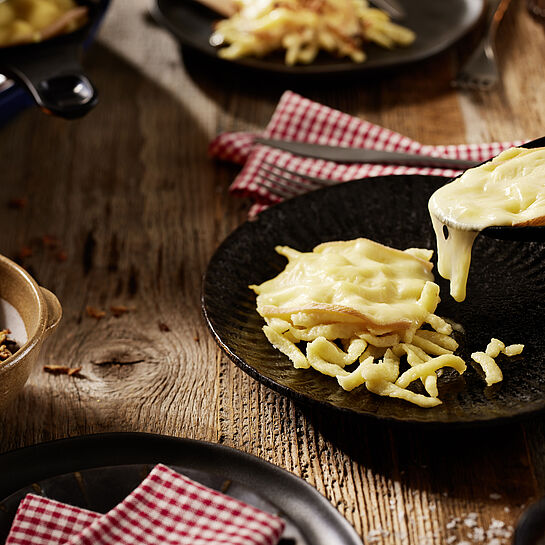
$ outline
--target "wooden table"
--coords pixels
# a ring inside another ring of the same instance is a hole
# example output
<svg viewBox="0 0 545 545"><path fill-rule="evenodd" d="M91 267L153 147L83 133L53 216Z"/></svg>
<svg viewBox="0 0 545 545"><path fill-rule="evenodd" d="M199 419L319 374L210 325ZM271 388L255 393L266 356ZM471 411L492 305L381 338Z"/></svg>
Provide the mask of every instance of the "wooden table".
<svg viewBox="0 0 545 545"><path fill-rule="evenodd" d="M257 129L265 126L286 84L264 79L239 78L211 68L202 58L185 53L183 63L176 42L147 18L148 0L114 1L98 40L86 59L87 70L101 91L101 105L86 118L69 123L29 109L1 130L0 161L2 172L1 252L14 258L27 246L33 253L22 261L40 283L56 293L64 306L63 322L42 351L40 362L18 400L0 415L0 452L61 437L111 431L143 431L217 442L249 452L300 475L327 497L368 543L434 545L463 542L505 545L522 508L545 492L545 419L539 418L523 424L473 431L445 432L389 427L316 413L301 408L249 378L222 354L206 330L200 311L200 282L208 260L221 240L245 219L250 204L228 194L236 168L210 160L206 145L219 131ZM501 27L498 41L504 86L492 93L456 92L449 87L461 54L455 48L416 66L354 82L325 81L322 85L293 84L292 89L321 102L401 132L424 143L435 144L531 139L545 133L545 96L544 28L527 14L523 0L514 1ZM55 376L42 371L47 363L82 368L80 377ZM27 197L26 207L16 210L5 208L8 199ZM86 315L87 305L107 312L100 321ZM43 235L57 237L64 255L50 248ZM131 311L114 318L110 306L127 306ZM133 365L93 364L93 362L120 361L143 360Z"/></svg>

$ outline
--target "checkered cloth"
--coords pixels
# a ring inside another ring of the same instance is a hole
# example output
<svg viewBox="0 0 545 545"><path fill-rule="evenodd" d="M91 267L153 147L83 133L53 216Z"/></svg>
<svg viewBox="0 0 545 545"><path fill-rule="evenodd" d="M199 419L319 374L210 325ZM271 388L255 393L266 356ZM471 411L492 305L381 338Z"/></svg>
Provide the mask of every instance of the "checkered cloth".
<svg viewBox="0 0 545 545"><path fill-rule="evenodd" d="M5 545L160 545L275 545L284 529L284 522L277 517L210 489L175 472L163 465L158 465L138 487L121 503L105 515L98 514L41 497L29 495L21 502Z"/></svg>
<svg viewBox="0 0 545 545"><path fill-rule="evenodd" d="M21 501L5 545L49 545L65 543L73 536L77 534L87 527L96 519L100 518L99 514L83 509L64 504L41 496L29 494Z"/></svg>
<svg viewBox="0 0 545 545"><path fill-rule="evenodd" d="M329 145L405 152L432 156L474 160L478 162L486 161L505 149L523 143L519 141L497 143L461 145L423 145L398 133L314 102L290 91L285 91L262 137ZM253 143L254 133L222 133L210 143L209 154L216 158L245 165L230 187L232 194L251 198L255 203L249 214L254 215L265 208L283 200L262 185L256 183L259 179L258 170L265 160L301 173L333 180L345 181L368 177L409 174L438 175L452 177L460 174L458 170L439 168L373 164L345 164L310 158L305 158L267 146ZM309 185L309 191L315 187Z"/></svg>

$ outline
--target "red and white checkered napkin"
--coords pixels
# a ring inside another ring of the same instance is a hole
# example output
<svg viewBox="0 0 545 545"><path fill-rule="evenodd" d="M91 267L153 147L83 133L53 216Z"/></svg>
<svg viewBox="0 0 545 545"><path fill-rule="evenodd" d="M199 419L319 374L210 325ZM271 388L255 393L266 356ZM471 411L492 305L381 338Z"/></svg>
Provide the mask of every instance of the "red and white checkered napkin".
<svg viewBox="0 0 545 545"><path fill-rule="evenodd" d="M400 134L304 98L290 91L285 91L267 127L261 136L268 138L307 142L328 145L406 152L425 155L474 160L478 162L486 161L506 149L523 142L511 142L463 145L423 145ZM213 157L245 165L229 189L235 194L252 198L256 203L249 213L253 215L270 205L283 200L262 186L256 184L259 167L265 160L304 174L342 181L367 177L408 174L438 175L450 177L457 175L460 171L440 168L371 164L343 164L330 161L302 157L263 145L253 143L254 133L222 133L210 143L209 152Z"/></svg>
<svg viewBox="0 0 545 545"><path fill-rule="evenodd" d="M284 529L284 523L280 518L210 489L183 476L162 465L158 465L138 487L121 503L105 515L101 515L30 494L21 503L5 545L121 545L275 545Z"/></svg>
<svg viewBox="0 0 545 545"><path fill-rule="evenodd" d="M101 516L96 513L68 505L40 496L29 494L21 501L5 545L49 545L66 543L72 536L76 535L91 524L95 520Z"/></svg>

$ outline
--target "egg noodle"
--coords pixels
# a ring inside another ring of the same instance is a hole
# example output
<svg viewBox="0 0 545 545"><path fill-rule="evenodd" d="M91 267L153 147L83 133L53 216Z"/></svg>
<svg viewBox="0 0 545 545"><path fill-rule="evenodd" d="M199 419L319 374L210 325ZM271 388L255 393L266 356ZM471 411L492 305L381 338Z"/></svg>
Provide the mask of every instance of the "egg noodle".
<svg viewBox="0 0 545 545"><path fill-rule="evenodd" d="M459 345L452 336L453 326L434 313L439 302L439 286L433 282L431 250L413 248L402 251L387 247L367 239L323 243L306 253L283 246L276 247L276 251L288 259L288 264L279 275L259 285L248 286L257 294L257 311L265 319L264 334L272 345L287 356L297 369L313 369L336 379L343 389L350 391L362 385L375 394L403 399L425 408L439 405L437 380L444 367L451 367L461 374L466 370L466 363L453 353ZM506 346L493 338L485 354L491 361L482 362L482 358L473 354L473 359L482 366L489 384L501 380L501 372L493 359L502 351L509 356L522 351L522 345ZM409 385L418 380L422 382L426 395L408 389ZM407 369L402 372L401 365L407 363Z"/></svg>
<svg viewBox="0 0 545 545"><path fill-rule="evenodd" d="M218 22L209 42L214 46L227 45L219 50L218 55L229 60L247 56L264 56L273 51L285 49L285 61L287 65L312 63L321 49L342 57L348 57L355 62L362 63L367 57L362 48L363 42L373 42L385 48L390 49L396 46L408 46L415 40L415 34L409 29L391 22L388 15L379 9L371 8L366 0L235 0L237 11L232 17Z"/></svg>

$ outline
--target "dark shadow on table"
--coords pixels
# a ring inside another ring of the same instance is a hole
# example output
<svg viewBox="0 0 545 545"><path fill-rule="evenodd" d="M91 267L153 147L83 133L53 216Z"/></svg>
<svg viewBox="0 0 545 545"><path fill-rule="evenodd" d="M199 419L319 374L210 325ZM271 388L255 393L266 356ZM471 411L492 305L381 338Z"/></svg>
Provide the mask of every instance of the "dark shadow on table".
<svg viewBox="0 0 545 545"><path fill-rule="evenodd" d="M486 504L501 500L513 505L523 506L543 493L545 484L543 467L537 471L532 467L536 462L533 452L540 448L544 455L545 421L542 416L521 423L463 428L448 426L410 425L374 421L368 418L347 416L299 407L301 417L311 423L317 436L345 454L363 467L369 467L389 481L400 482L403 488L409 491L418 489L429 494L457 498L470 498ZM536 447L532 449L527 446L527 434L533 434ZM545 465L544 458L540 462L541 466Z"/></svg>

